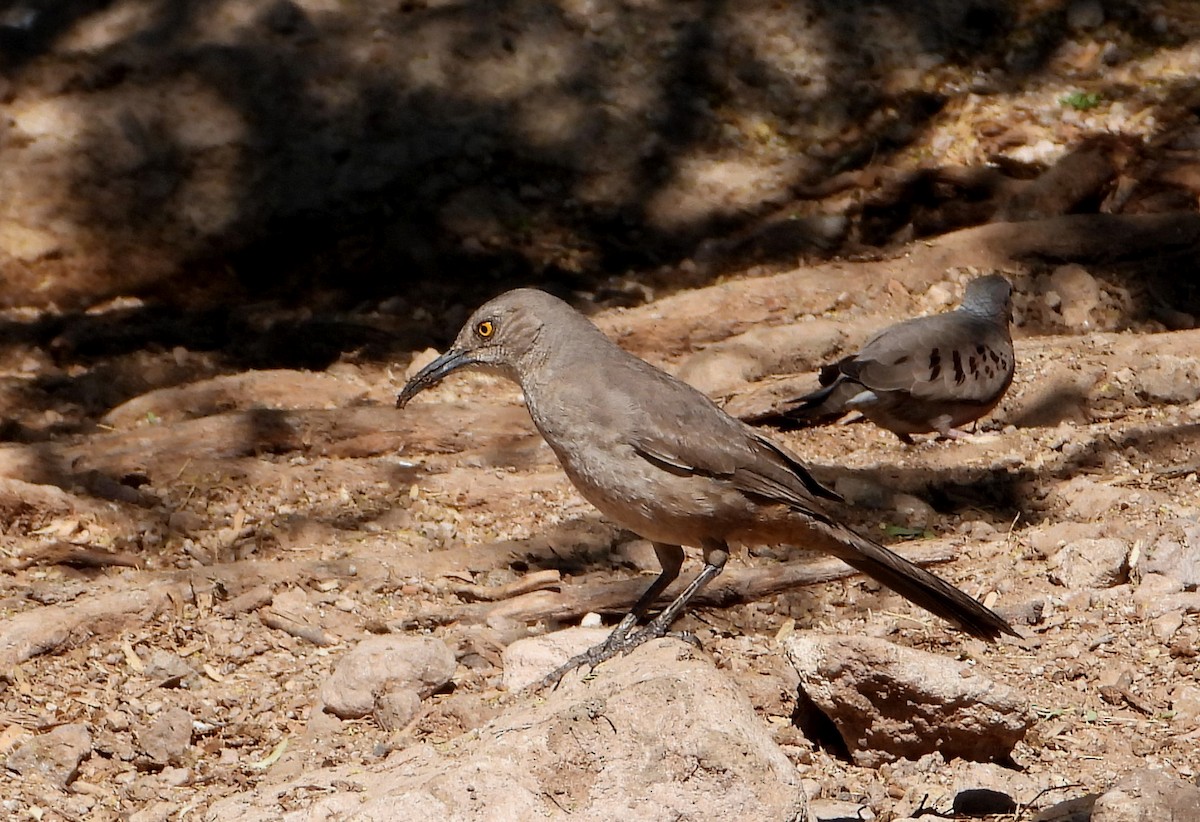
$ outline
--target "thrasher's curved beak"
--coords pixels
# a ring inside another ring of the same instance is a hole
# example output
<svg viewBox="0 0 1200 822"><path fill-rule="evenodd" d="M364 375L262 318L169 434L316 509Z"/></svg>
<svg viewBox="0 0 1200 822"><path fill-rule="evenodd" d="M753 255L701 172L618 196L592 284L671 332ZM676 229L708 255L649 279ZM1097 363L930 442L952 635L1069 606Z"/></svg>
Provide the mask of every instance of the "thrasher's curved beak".
<svg viewBox="0 0 1200 822"><path fill-rule="evenodd" d="M452 372L463 367L476 364L476 360L467 351L450 349L422 369L408 381L398 396L396 404L396 408L402 408L414 397L422 391L435 385Z"/></svg>

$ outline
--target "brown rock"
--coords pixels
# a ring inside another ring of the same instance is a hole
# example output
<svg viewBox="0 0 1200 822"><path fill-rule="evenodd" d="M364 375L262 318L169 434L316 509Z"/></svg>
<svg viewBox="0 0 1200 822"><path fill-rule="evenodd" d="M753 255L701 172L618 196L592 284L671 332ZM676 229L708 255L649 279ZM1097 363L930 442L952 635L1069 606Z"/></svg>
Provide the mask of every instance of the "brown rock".
<svg viewBox="0 0 1200 822"><path fill-rule="evenodd" d="M411 689L424 699L450 680L456 668L455 656L442 641L433 637L389 636L372 637L359 643L340 660L332 674L321 687L320 697L327 710L342 718L361 718L373 712L378 697L390 691Z"/></svg>
<svg viewBox="0 0 1200 822"><path fill-rule="evenodd" d="M60 726L44 734L36 736L17 747L4 763L7 769L20 773L23 777L39 776L61 787L68 785L76 775L79 764L92 751L92 736L84 724L70 724Z"/></svg>
<svg viewBox="0 0 1200 822"><path fill-rule="evenodd" d="M713 344L685 360L677 372L680 378L711 395L718 396L740 388L769 374L814 372L844 341L845 335L835 322L828 320L814 320L779 326L761 326Z"/></svg>
<svg viewBox="0 0 1200 822"><path fill-rule="evenodd" d="M194 718L188 711L178 707L170 707L159 713L149 725L138 729L137 738L140 748L152 762L163 765L180 763L191 741Z"/></svg>
<svg viewBox="0 0 1200 822"><path fill-rule="evenodd" d="M1200 364L1193 358L1165 355L1156 359L1136 371L1138 393L1155 403L1191 403L1200 397Z"/></svg>
<svg viewBox="0 0 1200 822"><path fill-rule="evenodd" d="M969 666L932 654L898 646L879 639L860 636L797 636L785 642L789 657L800 675L802 689L819 710L833 722L856 763L870 768L898 758L914 759L937 750L948 760L955 757L980 761L1004 759L1029 728L1033 720L1021 693L988 679Z"/></svg>
<svg viewBox="0 0 1200 822"><path fill-rule="evenodd" d="M1090 822L1097 795L1091 794L1080 797L1076 797L1053 805L1038 813L1034 818L1034 822Z"/></svg>
<svg viewBox="0 0 1200 822"><path fill-rule="evenodd" d="M399 730L406 726L416 715L420 707L421 699L419 694L414 690L407 688L398 688L389 690L378 697L375 702L374 717L378 725L385 730Z"/></svg>
<svg viewBox="0 0 1200 822"><path fill-rule="evenodd" d="M1065 487L1057 492L1068 504L1066 516L1078 522L1095 523L1103 519L1111 509L1119 507L1129 494L1128 489L1094 481L1085 477L1075 477L1067 483Z"/></svg>
<svg viewBox="0 0 1200 822"><path fill-rule="evenodd" d="M1064 323L1072 329L1081 331L1092 330L1094 319L1093 314L1099 306L1102 292L1097 281L1088 271L1078 264L1069 264L1058 268L1049 276L1047 298L1056 297L1058 303L1056 307L1061 311Z"/></svg>

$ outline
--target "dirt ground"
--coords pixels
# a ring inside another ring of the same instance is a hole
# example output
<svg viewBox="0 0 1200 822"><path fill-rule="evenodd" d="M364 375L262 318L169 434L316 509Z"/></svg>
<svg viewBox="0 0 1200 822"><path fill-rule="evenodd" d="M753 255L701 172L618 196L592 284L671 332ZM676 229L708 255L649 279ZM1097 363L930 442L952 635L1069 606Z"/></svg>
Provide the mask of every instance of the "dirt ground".
<svg viewBox="0 0 1200 822"><path fill-rule="evenodd" d="M110 818L136 810L146 818L181 818L225 795L317 765L366 761L417 740L447 740L491 718L500 678L498 651L514 638L555 628L552 620L483 622L457 617L482 587L503 586L551 568L568 580L631 576L650 571L644 543L607 525L573 492L529 423L514 388L489 377L457 377L401 413L391 407L404 370L347 359L323 373L275 371L213 375L206 359L178 350L138 356L139 371L188 372L180 386L148 391L98 418L91 432L37 439L72 409L17 421L27 441L3 446L3 503L8 523L0 643L5 751L56 725L84 723L93 738L68 789L7 773L4 804L17 818ZM1060 798L1096 789L1149 762L1190 780L1197 774L1200 695L1195 684L1199 601L1188 591L1200 526L1196 439L1200 432L1198 331L1152 333L1151 325L1073 336L1040 333L1055 315L1026 279L1015 274L1026 319L1018 330L1018 377L1009 398L970 440L905 446L871 425L843 425L779 435L850 499L847 521L894 543L900 535L949 541L958 556L938 571L1010 616L1026 637L992 646L963 638L861 578L786 593L746 605L694 612L683 622L733 676L752 676L778 633L800 627L873 635L975 662L998 680L1027 693L1040 719L1013 759L1032 779L1063 785ZM596 316L606 329L670 368L686 368L693 347L665 363L659 353L678 347L679 326L729 298L752 304L786 292L773 314L826 315L852 329L919 311L922 301L961 288L961 279L920 281L919 262L887 264L896 276L881 283L873 262L842 275L851 300L827 315L817 269L731 283ZM410 726L388 732L369 719L342 721L314 709L314 695L343 650L372 632L428 630L455 648L459 671ZM937 780L937 765L858 768L803 737L786 748L827 797L870 801L881 814L914 778ZM1061 546L1104 537L1126 546L1108 578L1062 571ZM155 718L180 707L194 720L190 740L175 750L153 745ZM1102 279L1098 324L1128 325L1100 308L1127 292ZM760 549L733 560L753 567L788 557L789 551ZM1075 400L1055 403L1059 419L1044 416L1046 391ZM760 705L765 714L780 712L777 696ZM1156 589L1164 574L1182 580Z"/></svg>
<svg viewBox="0 0 1200 822"><path fill-rule="evenodd" d="M787 724L789 697L757 688L758 672L776 663L777 639L800 629L878 636L968 662L1026 695L1038 720L1009 763L1020 801L1037 807L1104 788L1148 763L1193 783L1200 774L1200 481L1200 330L1196 330L1200 131L1193 101L1163 79L1195 78L1200 22L1191 3L1177 2L1144 19L1180 35L1160 51L1120 41L1121 65L1108 71L1102 37L1079 33L1048 58L1053 79L1016 91L981 91L946 67L902 79L918 85L934 74L948 102L923 135L879 167L867 162L699 246L679 264L551 282L625 347L695 383L735 413L749 414L811 386L814 369L891 321L952 307L971 275L999 269L1016 285L1017 376L1008 397L968 440L905 445L869 424L846 424L777 435L848 499L844 521L892 545L946 549L937 572L1008 616L1024 637L990 646L964 637L858 576L686 615L680 624L747 692L815 797L863 802L885 820L918 789L951 778L937 757L865 769ZM583 614L496 618L486 597L515 598L525 587L632 578L647 584L655 568L648 545L608 524L572 490L530 423L515 387L491 378L458 375L402 412L393 403L406 374L452 335L476 294L498 285L485 277L466 294L427 284L437 300L373 299L342 309L265 300L201 314L122 296L69 315L50 307L4 309L0 331L0 758L59 728L81 726L83 737L19 771L0 771L0 811L15 819L195 819L218 799L323 766L366 764L418 742L443 743L485 723L501 710L500 651L514 640L577 623ZM413 723L387 730L373 719L341 720L319 710L315 697L341 655L361 639L394 631L441 637L458 659L452 683L425 701ZM737 152L788 153L765 124L741 123L728 136ZM766 567L801 554L786 546L739 552L730 567ZM1106 101L1059 102L1074 89L1096 87ZM34 305L34 292L6 295L5 305ZM813 236L836 243L836 253L812 253ZM980 183L966 172L984 167L1005 172Z"/></svg>

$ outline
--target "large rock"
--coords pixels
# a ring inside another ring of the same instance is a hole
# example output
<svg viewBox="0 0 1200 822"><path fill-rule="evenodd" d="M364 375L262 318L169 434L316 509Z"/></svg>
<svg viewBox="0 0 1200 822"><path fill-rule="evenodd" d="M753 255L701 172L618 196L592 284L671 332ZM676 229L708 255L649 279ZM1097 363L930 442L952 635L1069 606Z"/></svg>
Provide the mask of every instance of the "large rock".
<svg viewBox="0 0 1200 822"><path fill-rule="evenodd" d="M537 682L572 657L604 641L611 632L611 628L593 628L575 627L540 636L521 639L508 645L502 653L503 685L510 692L519 691Z"/></svg>
<svg viewBox="0 0 1200 822"><path fill-rule="evenodd" d="M18 746L8 757L5 763L7 769L19 773L25 778L39 776L63 788L75 778L79 764L92 751L92 737L84 724L69 724L60 726L44 734L36 736Z"/></svg>
<svg viewBox="0 0 1200 822"><path fill-rule="evenodd" d="M1051 580L1066 587L1075 589L1090 588L1109 588L1126 581L1128 574L1129 545L1123 540L1115 538L1080 539L1065 545L1050 559L1049 566Z"/></svg>
<svg viewBox="0 0 1200 822"><path fill-rule="evenodd" d="M510 710L486 725L443 745L418 744L374 765L358 765L308 772L287 783L261 787L215 804L204 818L212 822L253 822L284 819L280 803L300 794L313 801L287 815L288 822L342 819L391 822L476 819L497 822L549 819L630 822L670 819L805 820L805 799L797 772L774 743L743 693L707 659L683 642L655 641L597 668L593 677L569 676L558 689L519 699Z"/></svg>
<svg viewBox="0 0 1200 822"><path fill-rule="evenodd" d="M1140 567L1143 573L1159 573L1179 580L1186 588L1193 589L1200 587L1200 552L1195 549L1200 543L1200 523L1181 520L1177 523L1179 527L1179 538L1169 537L1159 539L1147 549L1144 561Z"/></svg>
<svg viewBox="0 0 1200 822"><path fill-rule="evenodd" d="M373 712L379 699L391 691L414 690L420 698L425 698L450 680L456 669L456 659L445 643L435 637L381 636L367 639L359 643L338 662L332 674L322 685L319 695L326 709L341 718L361 718Z"/></svg>
<svg viewBox="0 0 1200 822"><path fill-rule="evenodd" d="M884 640L864 637L811 635L792 637L784 645L801 678L801 688L814 705L833 722L857 764L873 767L898 758L915 759L938 750L944 757L986 761L1004 759L1024 736L1033 719L1021 693L989 679L971 667L937 655L894 645Z"/></svg>
<svg viewBox="0 0 1200 822"><path fill-rule="evenodd" d="M1099 797L1093 806L1091 822L1167 822L1177 820L1200 820L1200 788L1163 772L1159 770L1147 769L1129 775Z"/></svg>

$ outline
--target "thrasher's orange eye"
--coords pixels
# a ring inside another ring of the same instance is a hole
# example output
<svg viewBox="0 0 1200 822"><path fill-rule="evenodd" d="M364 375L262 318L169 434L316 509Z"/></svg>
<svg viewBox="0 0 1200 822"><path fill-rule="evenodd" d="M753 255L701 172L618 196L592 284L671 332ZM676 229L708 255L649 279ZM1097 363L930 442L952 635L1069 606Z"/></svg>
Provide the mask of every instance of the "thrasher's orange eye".
<svg viewBox="0 0 1200 822"><path fill-rule="evenodd" d="M488 338L492 336L494 332L494 324L490 321L482 321L477 326L476 330L478 335L483 338Z"/></svg>

